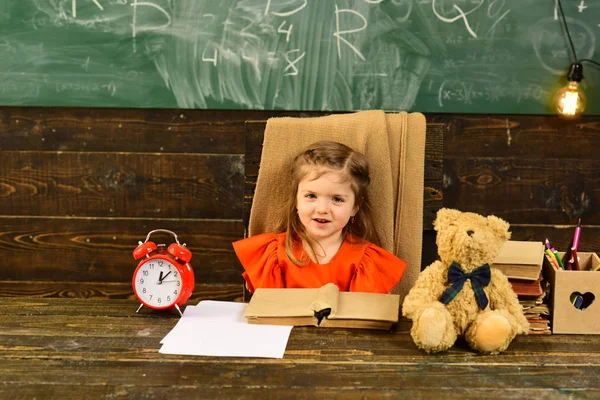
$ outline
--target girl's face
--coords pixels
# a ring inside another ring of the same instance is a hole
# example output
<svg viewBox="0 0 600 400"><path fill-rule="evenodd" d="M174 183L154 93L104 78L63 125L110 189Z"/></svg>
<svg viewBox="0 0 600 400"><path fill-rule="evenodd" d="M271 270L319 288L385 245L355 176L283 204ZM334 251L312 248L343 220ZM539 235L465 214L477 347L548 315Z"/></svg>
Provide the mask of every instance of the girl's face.
<svg viewBox="0 0 600 400"><path fill-rule="evenodd" d="M330 239L341 238L342 230L357 210L355 206L355 195L351 187L350 180L346 179L337 171L327 171L315 180L316 172L308 173L299 183L297 197L297 208L300 221L304 226L308 235L315 240L320 241Z"/></svg>

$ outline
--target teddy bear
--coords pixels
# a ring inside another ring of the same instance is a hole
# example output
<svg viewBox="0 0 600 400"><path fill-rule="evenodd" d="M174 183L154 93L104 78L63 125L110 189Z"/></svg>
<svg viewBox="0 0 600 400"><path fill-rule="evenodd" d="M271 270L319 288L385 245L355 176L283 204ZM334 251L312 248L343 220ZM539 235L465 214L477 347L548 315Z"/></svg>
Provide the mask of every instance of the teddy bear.
<svg viewBox="0 0 600 400"><path fill-rule="evenodd" d="M510 239L509 223L493 215L485 217L479 214L442 207L437 213L434 225L439 259L420 272L416 282L403 301L402 314L412 321L411 335L416 345L427 352L437 352L446 350L453 346L458 336L462 336L471 348L483 353L496 354L504 351L518 334L528 334L529 324L507 277L500 271L490 266L503 244Z"/></svg>

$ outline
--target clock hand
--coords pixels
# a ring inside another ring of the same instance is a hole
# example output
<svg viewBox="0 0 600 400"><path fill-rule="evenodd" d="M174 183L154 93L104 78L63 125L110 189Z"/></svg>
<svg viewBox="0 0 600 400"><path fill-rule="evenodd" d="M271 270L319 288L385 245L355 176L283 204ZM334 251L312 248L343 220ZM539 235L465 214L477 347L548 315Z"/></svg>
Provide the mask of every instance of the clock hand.
<svg viewBox="0 0 600 400"><path fill-rule="evenodd" d="M172 271L169 271L166 275L162 276L162 270L161 272L161 278L159 278L159 281L162 282L166 277L170 275Z"/></svg>
<svg viewBox="0 0 600 400"><path fill-rule="evenodd" d="M164 279L163 275L163 271L160 271L160 274L158 279L159 283Z"/></svg>

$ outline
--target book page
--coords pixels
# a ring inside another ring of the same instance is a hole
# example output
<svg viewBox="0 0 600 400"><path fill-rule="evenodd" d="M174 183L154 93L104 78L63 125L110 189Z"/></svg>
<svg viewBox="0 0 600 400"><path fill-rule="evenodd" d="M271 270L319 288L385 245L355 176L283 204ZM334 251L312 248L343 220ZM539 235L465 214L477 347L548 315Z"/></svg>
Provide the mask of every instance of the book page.
<svg viewBox="0 0 600 400"><path fill-rule="evenodd" d="M397 322L399 315L399 310L400 302L399 295L357 292L340 292L338 299L338 309L335 315L328 318L332 320L340 319L371 320Z"/></svg>
<svg viewBox="0 0 600 400"><path fill-rule="evenodd" d="M317 290L316 296L312 302L309 307L312 311L317 312L326 309L331 309L329 316L333 316L337 311L338 307L338 303L339 289L336 285L332 283L328 283Z"/></svg>
<svg viewBox="0 0 600 400"><path fill-rule="evenodd" d="M309 307L315 298L317 294L318 289L256 289L244 314L245 318L278 317L313 317L314 313Z"/></svg>

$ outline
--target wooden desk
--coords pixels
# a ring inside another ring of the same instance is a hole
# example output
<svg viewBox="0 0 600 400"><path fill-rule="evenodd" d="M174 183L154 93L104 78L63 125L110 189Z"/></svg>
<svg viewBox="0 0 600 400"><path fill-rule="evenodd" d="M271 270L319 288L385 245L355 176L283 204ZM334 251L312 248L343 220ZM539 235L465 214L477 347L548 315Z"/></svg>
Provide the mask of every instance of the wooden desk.
<svg viewBox="0 0 600 400"><path fill-rule="evenodd" d="M314 398L329 397L352 398L512 398L534 399L600 397L600 336L540 336L518 337L505 353L498 356L480 356L461 344L442 354L428 355L416 349L408 333L409 321L401 321L396 332L334 329L294 328L283 360L162 355L158 353L160 339L170 331L177 321L176 313L167 316L146 311L136 315L137 302L130 300L102 300L39 298L0 298L0 399L38 398L85 399L112 398L236 398Z"/></svg>

